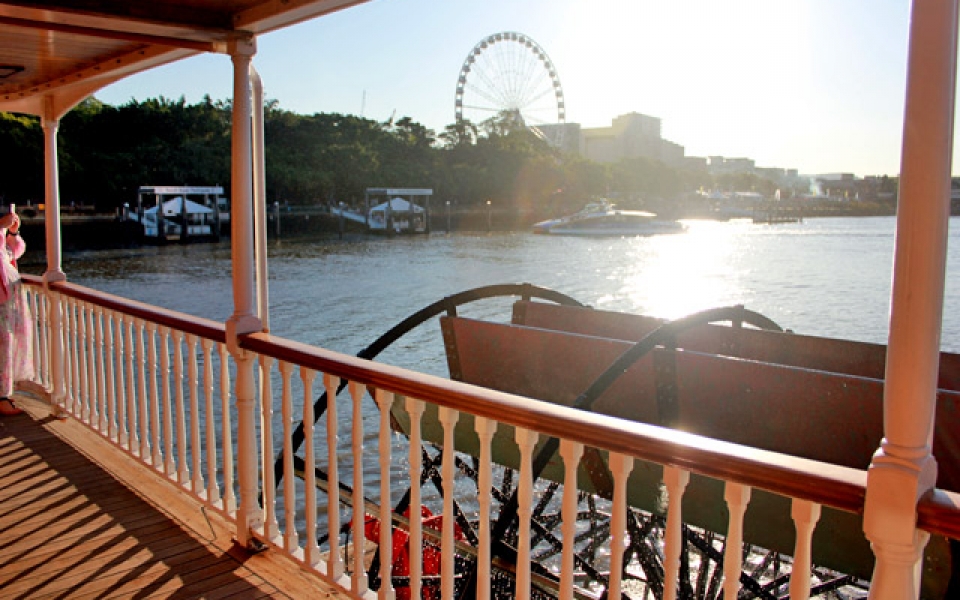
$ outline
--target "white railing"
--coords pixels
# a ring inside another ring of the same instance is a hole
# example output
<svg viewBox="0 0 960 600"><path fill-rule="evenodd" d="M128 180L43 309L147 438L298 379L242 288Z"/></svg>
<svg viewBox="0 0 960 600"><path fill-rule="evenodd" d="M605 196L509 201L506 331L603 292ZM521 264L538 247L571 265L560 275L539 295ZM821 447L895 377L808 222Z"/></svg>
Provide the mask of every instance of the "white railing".
<svg viewBox="0 0 960 600"><path fill-rule="evenodd" d="M140 461L177 484L210 507L232 519L236 501L230 365L222 325L106 295L67 284L59 284L61 291L44 291L33 278L26 276L28 294L35 316L37 376L30 386L48 391L61 410L80 421ZM62 391L54 383L51 348L59 333L63 336Z"/></svg>
<svg viewBox="0 0 960 600"><path fill-rule="evenodd" d="M688 530L682 525L692 477L720 481L727 519L724 541L708 536L716 564L702 576L723 581L724 597L734 597L741 584L741 541L759 495L783 497L781 517L794 523L789 597L806 598L811 594L811 562L816 560L812 538L822 511L862 512L866 472L748 448L667 429L535 401L372 362L262 334L240 336L240 349L257 357L259 409L255 421L260 524L251 534L356 597L422 597L451 598L456 588L474 584L480 599L497 595L490 582L505 575L515 583L517 598L530 598L536 589L565 599L599 593L584 588L585 572L615 597L641 576L658 596L673 598L690 582L684 580ZM245 486L235 456L249 448L235 448L238 413L230 392L238 366L227 358L223 325L61 283L51 284L46 292L26 278L37 317L39 375L32 385L47 389L64 410L150 468L237 523L238 491ZM639 573L635 558L620 551L637 531L637 513L630 503L631 472L662 468L664 509L647 520L662 573ZM921 502L919 522L926 530L953 537L960 535L958 495L940 491ZM585 451L602 450L613 486L608 500L581 494ZM559 438L559 483L567 483L554 503L534 467L540 440ZM604 515L603 533L588 553L597 563L584 564L581 513L598 502L605 503L588 518ZM62 399L52 375L57 334L55 323L61 324L64 341ZM494 517L516 494L518 525L506 532ZM303 448L299 455L292 440L298 423L304 423ZM424 468L437 483L432 491L420 485ZM317 415L314 403L323 391L331 399ZM462 488L472 459L476 482ZM494 461L494 455L512 455L508 469ZM393 510L401 500L413 510L399 515ZM380 568L367 576L377 547ZM421 505L441 517L420 519ZM560 545L559 557L547 549L553 541ZM503 554L508 537L515 554Z"/></svg>

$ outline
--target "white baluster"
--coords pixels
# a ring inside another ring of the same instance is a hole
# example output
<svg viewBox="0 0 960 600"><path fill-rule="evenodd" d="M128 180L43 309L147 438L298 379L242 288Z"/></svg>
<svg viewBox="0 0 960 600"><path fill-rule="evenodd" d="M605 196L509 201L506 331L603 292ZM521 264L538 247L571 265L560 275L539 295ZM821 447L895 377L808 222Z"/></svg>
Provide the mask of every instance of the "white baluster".
<svg viewBox="0 0 960 600"><path fill-rule="evenodd" d="M82 400L79 395L79 385L78 364L77 343L79 336L76 324L75 301L68 297L63 297L66 314L65 324L66 328L65 340L69 347L69 359L66 363L67 369L65 379L68 390L68 406L75 418L81 418L82 412Z"/></svg>
<svg viewBox="0 0 960 600"><path fill-rule="evenodd" d="M363 554L365 515L363 490L364 486L363 477L363 425L362 402L365 388L360 384L351 380L349 384L349 390L352 402L352 421L351 442L353 462L353 482L352 507L353 511L352 528L352 534L354 542L354 551L352 573L352 592L357 595L363 595L368 590L368 581L364 567Z"/></svg>
<svg viewBox="0 0 960 600"><path fill-rule="evenodd" d="M221 423L220 442L223 447L223 509L227 514L231 514L237 510L237 496L233 489L233 434L230 417L230 355L224 345L217 342L217 355L220 359L220 381Z"/></svg>
<svg viewBox="0 0 960 600"><path fill-rule="evenodd" d="M340 527L340 516L338 452L339 441L338 424L337 390L340 384L340 378L326 373L323 378L327 399L326 419L328 479L328 506L327 513L330 550L328 557L328 576L335 581L339 580L345 570L344 562L338 547L338 539Z"/></svg>
<svg viewBox="0 0 960 600"><path fill-rule="evenodd" d="M312 385L317 373L306 367L300 367L300 376L304 387L303 408L304 450L304 472L306 532L307 539L305 543L305 561L308 566L315 569L320 559L318 544L316 486L316 474L314 432L315 428L314 419L314 409L312 397ZM331 493L337 493L331 489Z"/></svg>
<svg viewBox="0 0 960 600"><path fill-rule="evenodd" d="M104 337L106 344L106 354L104 362L106 371L106 408L108 415L108 438L115 442L119 442L117 423L117 413L118 409L115 365L117 364L117 351L114 327L115 313L107 309L104 314Z"/></svg>
<svg viewBox="0 0 960 600"><path fill-rule="evenodd" d="M174 350L173 381L175 386L176 408L175 414L176 424L177 458L178 473L177 480L179 484L184 485L188 484L190 480L190 472L187 462L187 442L186 425L185 404L183 382L183 355L182 348L183 332L174 329L172 333Z"/></svg>
<svg viewBox="0 0 960 600"><path fill-rule="evenodd" d="M124 317L123 313L114 313L114 335L115 341L112 361L115 367L116 393L115 392L117 418L119 433L118 441L122 448L129 444L129 432L127 427L126 408L127 403L126 396L125 371L126 360L125 347L125 330Z"/></svg>
<svg viewBox="0 0 960 600"><path fill-rule="evenodd" d="M78 358L79 382L77 395L81 403L81 419L86 423L91 425L94 421L94 415L92 415L92 398L89 392L89 373L87 365L87 357L89 352L85 303L77 302L76 315L78 334Z"/></svg>
<svg viewBox="0 0 960 600"><path fill-rule="evenodd" d="M259 355L261 394L261 402L262 462L263 480L262 493L264 509L264 534L268 539L273 540L277 537L279 528L276 516L276 480L273 463L274 452L273 427L273 402L271 385L272 357Z"/></svg>
<svg viewBox="0 0 960 600"><path fill-rule="evenodd" d="M84 303L85 307L86 332L86 355L87 377L88 405L90 413L90 425L94 430L98 429L99 423L101 418L99 400L99 390L96 385L97 377L96 348L97 348L96 341L93 310L95 305L88 303Z"/></svg>
<svg viewBox="0 0 960 600"><path fill-rule="evenodd" d="M574 560L577 516L578 512L578 493L577 472L583 452L583 445L563 438L560 443L560 454L564 463L564 473L562 508L562 543L560 596L561 600L572 600L574 588Z"/></svg>
<svg viewBox="0 0 960 600"><path fill-rule="evenodd" d="M663 478L666 486L669 500L664 550L664 600L675 600L677 596L679 580L679 566L682 547L682 500L685 489L689 481L689 472L673 467L665 466Z"/></svg>
<svg viewBox="0 0 960 600"><path fill-rule="evenodd" d="M422 502L421 495L420 477L422 470L422 442L421 423L424 410L424 402L408 397L405 402L405 406L410 418L409 453L410 493L410 523L408 548L409 552L409 582L411 598L421 598L422 580L422 553L423 544L422 522L420 506Z"/></svg>
<svg viewBox="0 0 960 600"><path fill-rule="evenodd" d="M148 378L150 405L151 445L152 453L151 458L154 468L160 471L164 471L164 459L161 447L160 401L157 378L158 372L158 362L156 342L157 332L157 324L147 320L146 327L146 334L148 369Z"/></svg>
<svg viewBox="0 0 960 600"><path fill-rule="evenodd" d="M162 399L163 439L164 472L167 477L173 477L176 472L176 463L173 450L173 442L175 435L173 426L174 422L170 389L169 341L170 329L166 326L160 326L158 330L159 336L159 370L160 394Z"/></svg>
<svg viewBox="0 0 960 600"><path fill-rule="evenodd" d="M43 331L40 340L42 363L42 369L45 374L44 384L55 392L54 375L53 341L59 333L58 328L55 326L57 322L52 314L55 311L54 302L56 295L44 292L41 303L44 311Z"/></svg>
<svg viewBox="0 0 960 600"><path fill-rule="evenodd" d="M82 336L80 331L79 318L79 303L74 300L70 300L70 322L72 335L71 340L72 349L71 371L73 386L72 392L75 414L78 419L85 420L86 410L84 400L81 380L82 374L82 369L80 359L82 352Z"/></svg>
<svg viewBox="0 0 960 600"><path fill-rule="evenodd" d="M282 380L281 407L283 426L283 473L285 524L284 548L292 556L299 547L298 535L296 527L296 508L297 502L295 492L294 454L292 445L293 419L291 381L293 365L285 361L280 361L278 365ZM331 542L332 554L336 554L336 549ZM330 535L335 535L333 528Z"/></svg>
<svg viewBox="0 0 960 600"><path fill-rule="evenodd" d="M140 456L145 463L149 463L152 457L150 445L150 424L147 389L147 364L145 349L144 330L145 320L137 318L133 330L136 341L136 358L138 389L138 404L140 439Z"/></svg>
<svg viewBox="0 0 960 600"><path fill-rule="evenodd" d="M91 315L91 319L94 329L94 339L96 362L98 366L96 373L97 403L99 418L97 428L103 435L109 435L109 431L108 420L110 415L106 403L105 370L105 359L102 323L103 319L103 308L97 305L93 305L93 310Z"/></svg>
<svg viewBox="0 0 960 600"><path fill-rule="evenodd" d="M186 334L186 339L188 374L188 387L190 394L189 402L191 467L192 473L191 488L194 493L200 495L203 491L205 486L201 466L202 462L201 451L200 421L198 392L199 380L196 352L197 337L193 334Z"/></svg>
<svg viewBox="0 0 960 600"><path fill-rule="evenodd" d="M390 413L394 394L378 388L375 392L375 400L379 408L380 416L378 439L379 459L381 476L380 503L380 555L381 559L380 570L381 585L378 595L381 600L391 600L396 596L392 580L392 567L394 558L392 554L392 535L393 531L390 487L391 443ZM415 519L419 517L419 506L416 511L411 510L411 518Z"/></svg>
<svg viewBox="0 0 960 600"><path fill-rule="evenodd" d="M531 547L530 522L532 517L533 486L532 461L532 454L539 436L536 432L516 427L515 434L515 440L520 450L520 471L518 485L518 509L517 513L519 521L516 595L519 600L529 600L531 585L531 569L530 565Z"/></svg>
<svg viewBox="0 0 960 600"><path fill-rule="evenodd" d="M438 418L443 428L442 467L441 471L443 492L443 522L441 536L441 596L445 599L453 599L455 575L455 528L456 521L453 500L456 492L455 481L456 466L455 443L455 427L459 417L458 411L445 407L438 407Z"/></svg>
<svg viewBox="0 0 960 600"><path fill-rule="evenodd" d="M67 349L65 344L63 302L61 294L54 292L48 292L50 296L48 304L48 316L50 324L50 359L53 413L56 418L62 418L69 414L69 406L67 384Z"/></svg>
<svg viewBox="0 0 960 600"><path fill-rule="evenodd" d="M38 345L40 360L39 364L42 375L41 383L48 388L53 388L52 365L50 342L54 334L54 330L50 313L52 304L50 296L46 292L39 294L39 306L38 319L40 320L39 337L39 343Z"/></svg>
<svg viewBox="0 0 960 600"><path fill-rule="evenodd" d="M232 439L231 418L232 413L230 399L231 382L229 372L229 354L224 344L217 343L217 351L220 358L220 390L222 406L222 431L221 440L223 451L223 509L229 514L236 512L236 496L234 488L234 459Z"/></svg>
<svg viewBox="0 0 960 600"><path fill-rule="evenodd" d="M201 346L203 354L203 374L205 407L204 411L205 447L207 463L207 502L214 506L220 501L220 494L217 476L217 458L216 419L214 413L214 383L212 357L212 349L214 342L206 338L201 338Z"/></svg>
<svg viewBox="0 0 960 600"><path fill-rule="evenodd" d="M475 417L475 427L480 443L478 483L479 533L479 540L477 574L477 599L482 600L489 600L490 596L491 564L491 531L490 516L492 512L492 440L497 428L497 421L481 417Z"/></svg>
<svg viewBox="0 0 960 600"><path fill-rule="evenodd" d="M39 307L41 306L41 289L30 286L24 286L27 296L27 303L31 320L29 325L31 337L33 341L31 351L35 367L34 378L32 381L42 386L43 384L43 366L41 362L41 355L40 348L43 332L43 314Z"/></svg>
<svg viewBox="0 0 960 600"><path fill-rule="evenodd" d="M36 365L35 380L39 385L44 385L45 365L43 361L44 328L42 295L40 290L30 289L28 297L30 310L34 318L31 330L35 342L33 345L34 364Z"/></svg>
<svg viewBox="0 0 960 600"><path fill-rule="evenodd" d="M796 540L790 580L789 593L791 600L807 600L810 596L810 591L812 564L812 538L814 530L821 514L821 505L810 501L794 498L792 502L791 516L794 521L796 530Z"/></svg>
<svg viewBox="0 0 960 600"><path fill-rule="evenodd" d="M624 552L626 545L626 519L629 508L627 502L627 487L629 475L633 468L633 458L615 453L610 453L608 461L609 467L614 479L613 503L611 517L610 570L609 582L607 594L607 598L620 598L622 594L622 579Z"/></svg>
<svg viewBox="0 0 960 600"><path fill-rule="evenodd" d="M137 455L139 451L139 438L137 426L137 420L135 382L134 332L135 326L134 318L128 316L124 322L124 333L126 340L125 348L126 382L127 415L128 443L128 449L132 454Z"/></svg>
<svg viewBox="0 0 960 600"><path fill-rule="evenodd" d="M725 485L725 500L727 504L729 514L727 534L725 540L725 547L723 567L724 571L724 598L736 598L741 586L739 581L742 570L743 527L744 515L751 496L751 487L727 481Z"/></svg>

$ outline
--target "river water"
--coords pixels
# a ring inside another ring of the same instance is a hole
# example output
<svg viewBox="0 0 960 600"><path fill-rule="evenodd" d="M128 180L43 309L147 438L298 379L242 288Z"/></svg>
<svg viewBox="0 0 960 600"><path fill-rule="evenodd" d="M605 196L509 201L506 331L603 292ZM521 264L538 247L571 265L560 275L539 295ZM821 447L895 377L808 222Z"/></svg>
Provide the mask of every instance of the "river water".
<svg viewBox="0 0 960 600"><path fill-rule="evenodd" d="M366 237L270 240L269 247L270 315L272 333L353 355L406 316L447 295L486 284L527 282L557 290L597 308L675 318L706 308L740 303L799 333L883 343L887 338L895 220L891 217L809 219L801 223L769 225L738 222L689 221L685 233L635 238L580 238L533 235L525 232L459 233L397 238ZM64 256L64 269L72 283L222 322L232 313L231 265L227 243L71 253ZM445 374L439 328L434 321L411 334L381 356L384 362ZM960 352L960 220L952 218L942 349ZM508 320L508 302L487 302L464 310L463 315Z"/></svg>

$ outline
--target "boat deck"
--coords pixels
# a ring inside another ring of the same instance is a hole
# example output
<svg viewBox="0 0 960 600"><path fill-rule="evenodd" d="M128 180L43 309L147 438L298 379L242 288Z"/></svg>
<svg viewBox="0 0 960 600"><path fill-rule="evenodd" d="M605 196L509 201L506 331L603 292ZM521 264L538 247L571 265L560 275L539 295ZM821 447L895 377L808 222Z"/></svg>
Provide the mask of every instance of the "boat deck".
<svg viewBox="0 0 960 600"><path fill-rule="evenodd" d="M0 595L4 598L347 598L347 594L328 588L289 560L268 551L254 555L235 544L232 529L220 515L208 510L73 419L56 420L45 403L17 395L18 404L26 410L22 415L0 418Z"/></svg>

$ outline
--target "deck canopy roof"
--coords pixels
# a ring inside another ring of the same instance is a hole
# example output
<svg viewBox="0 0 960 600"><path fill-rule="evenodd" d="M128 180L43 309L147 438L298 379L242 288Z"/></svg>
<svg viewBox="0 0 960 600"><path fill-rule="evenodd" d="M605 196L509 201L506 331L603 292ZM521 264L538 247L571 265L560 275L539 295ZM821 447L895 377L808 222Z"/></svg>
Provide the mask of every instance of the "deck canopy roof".
<svg viewBox="0 0 960 600"><path fill-rule="evenodd" d="M227 52L231 42L272 31L365 1L359 0L38 0L30 2L0 2L0 111L25 113L58 118L78 103L101 88L129 75L202 52Z"/></svg>

